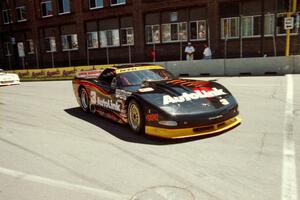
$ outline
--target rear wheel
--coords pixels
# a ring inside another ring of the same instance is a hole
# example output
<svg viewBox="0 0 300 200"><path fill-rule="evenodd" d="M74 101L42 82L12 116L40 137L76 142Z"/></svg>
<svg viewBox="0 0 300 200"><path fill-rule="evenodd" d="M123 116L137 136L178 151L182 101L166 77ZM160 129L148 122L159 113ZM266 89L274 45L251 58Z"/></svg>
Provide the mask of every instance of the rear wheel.
<svg viewBox="0 0 300 200"><path fill-rule="evenodd" d="M83 111L88 112L90 111L89 106L89 96L87 91L83 86L80 90L80 101L81 109L82 107Z"/></svg>
<svg viewBox="0 0 300 200"><path fill-rule="evenodd" d="M128 109L128 118L129 124L132 130L137 133L144 133L145 129L144 115L143 114L140 106L136 100L132 100L129 102Z"/></svg>

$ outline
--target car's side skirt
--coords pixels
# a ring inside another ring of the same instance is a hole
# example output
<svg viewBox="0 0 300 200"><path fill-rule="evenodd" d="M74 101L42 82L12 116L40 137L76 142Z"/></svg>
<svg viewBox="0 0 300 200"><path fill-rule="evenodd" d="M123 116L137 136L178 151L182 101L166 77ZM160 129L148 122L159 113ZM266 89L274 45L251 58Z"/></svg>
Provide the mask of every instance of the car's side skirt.
<svg viewBox="0 0 300 200"><path fill-rule="evenodd" d="M127 117L123 116L122 117L119 113L112 111L110 111L100 107L101 106L95 106L95 112L99 114L101 116L109 119L119 123L122 124L127 124L128 122L128 121Z"/></svg>

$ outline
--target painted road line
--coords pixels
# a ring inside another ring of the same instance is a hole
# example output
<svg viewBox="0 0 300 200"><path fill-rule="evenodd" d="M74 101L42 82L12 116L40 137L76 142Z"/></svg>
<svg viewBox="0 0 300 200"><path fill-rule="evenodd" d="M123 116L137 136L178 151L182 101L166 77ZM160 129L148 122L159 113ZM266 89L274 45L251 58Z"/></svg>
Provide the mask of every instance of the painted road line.
<svg viewBox="0 0 300 200"><path fill-rule="evenodd" d="M296 173L295 154L294 131L293 122L294 124L294 111L293 102L294 104L293 96L294 96L293 92L294 88L293 83L293 79L292 75L287 75L287 91L286 98L285 117L284 121L283 142L283 156L282 179L282 189L281 200L298 200L297 191L297 180Z"/></svg>
<svg viewBox="0 0 300 200"><path fill-rule="evenodd" d="M20 180L28 181L42 184L64 189L76 191L78 192L79 191L96 195L100 197L102 198L100 199L115 200L125 200L129 199L129 196L124 195L105 190L75 184L63 181L51 179L34 175L29 174L22 172L4 168L0 167L0 174L3 174L15 178L19 181Z"/></svg>

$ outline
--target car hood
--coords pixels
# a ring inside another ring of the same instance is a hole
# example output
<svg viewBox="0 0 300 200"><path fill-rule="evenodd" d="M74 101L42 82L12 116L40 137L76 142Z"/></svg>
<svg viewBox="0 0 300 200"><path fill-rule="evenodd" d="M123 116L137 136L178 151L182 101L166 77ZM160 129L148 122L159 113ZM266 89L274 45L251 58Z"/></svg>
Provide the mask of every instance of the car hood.
<svg viewBox="0 0 300 200"><path fill-rule="evenodd" d="M237 107L237 102L228 90L223 86L215 82L208 81L188 80L176 79L174 80L163 81L155 82L145 82L143 87L138 91L137 95L149 104L169 114L174 115L195 115L208 113L215 112L220 112Z"/></svg>

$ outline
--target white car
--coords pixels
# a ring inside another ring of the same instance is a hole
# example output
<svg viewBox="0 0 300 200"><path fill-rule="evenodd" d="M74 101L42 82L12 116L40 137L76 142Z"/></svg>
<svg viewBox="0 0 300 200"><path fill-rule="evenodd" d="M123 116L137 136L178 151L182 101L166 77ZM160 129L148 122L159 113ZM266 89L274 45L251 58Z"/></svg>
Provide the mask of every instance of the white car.
<svg viewBox="0 0 300 200"><path fill-rule="evenodd" d="M0 69L0 86L15 85L20 84L20 79L18 75L13 73L6 73L4 70Z"/></svg>

